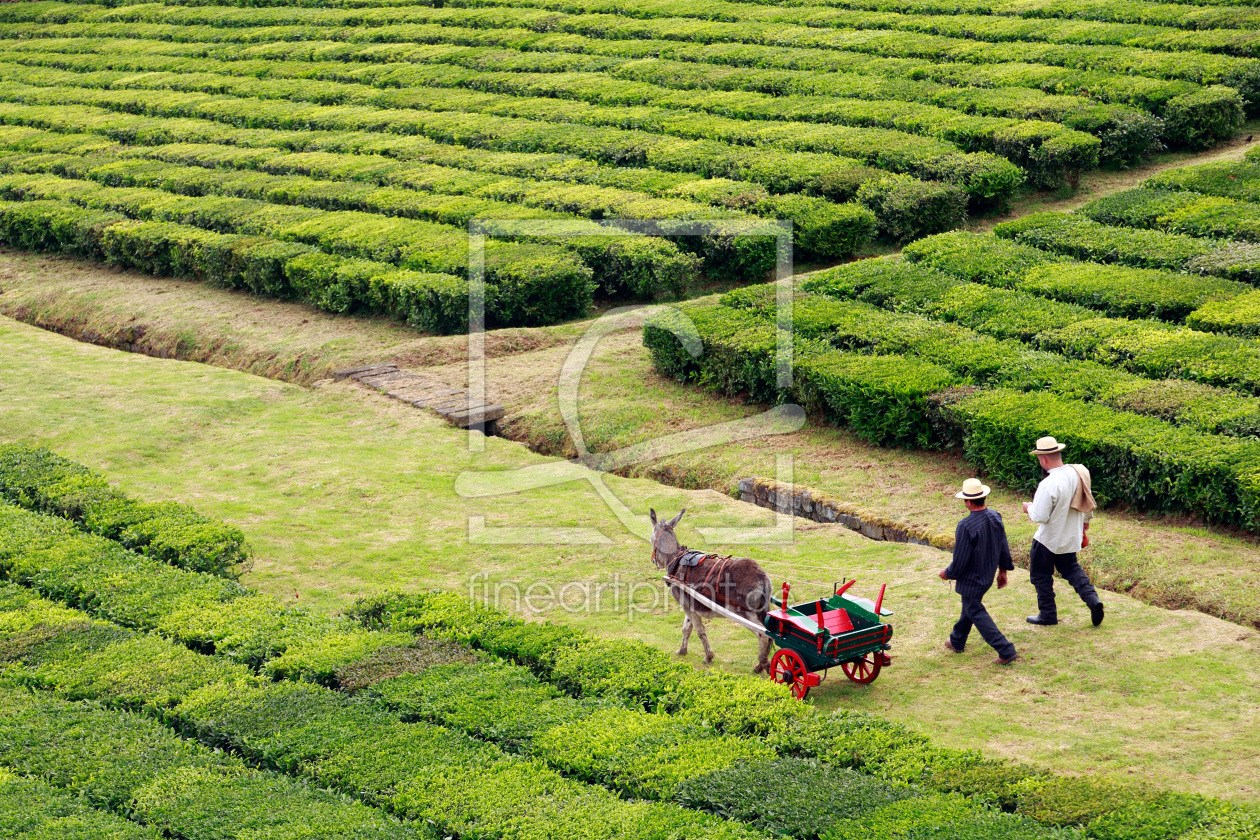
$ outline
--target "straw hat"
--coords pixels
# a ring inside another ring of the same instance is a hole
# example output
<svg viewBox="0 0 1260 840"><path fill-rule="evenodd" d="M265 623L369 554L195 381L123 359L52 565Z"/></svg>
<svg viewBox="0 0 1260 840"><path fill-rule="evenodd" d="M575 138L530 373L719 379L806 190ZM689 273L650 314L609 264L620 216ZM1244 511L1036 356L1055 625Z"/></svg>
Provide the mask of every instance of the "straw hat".
<svg viewBox="0 0 1260 840"><path fill-rule="evenodd" d="M1030 454L1035 456L1042 455L1048 455L1063 451L1066 447L1066 444L1060 443L1052 436L1048 436L1037 439L1034 450Z"/></svg>
<svg viewBox="0 0 1260 840"><path fill-rule="evenodd" d="M987 497L991 492L991 488L981 483L980 479L970 478L964 481L961 491L957 493L955 497L959 499L976 500Z"/></svg>

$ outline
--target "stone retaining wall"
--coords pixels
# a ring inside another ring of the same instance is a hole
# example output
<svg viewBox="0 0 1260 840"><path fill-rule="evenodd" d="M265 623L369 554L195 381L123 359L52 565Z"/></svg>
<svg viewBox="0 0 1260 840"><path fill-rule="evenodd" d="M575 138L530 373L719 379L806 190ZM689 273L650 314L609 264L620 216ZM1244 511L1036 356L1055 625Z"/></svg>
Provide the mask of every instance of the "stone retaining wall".
<svg viewBox="0 0 1260 840"><path fill-rule="evenodd" d="M935 532L928 529L896 522L828 495L806 487L785 484L755 477L739 479L740 500L821 523L840 524L858 532L871 539L927 545L946 551L953 550L953 535Z"/></svg>

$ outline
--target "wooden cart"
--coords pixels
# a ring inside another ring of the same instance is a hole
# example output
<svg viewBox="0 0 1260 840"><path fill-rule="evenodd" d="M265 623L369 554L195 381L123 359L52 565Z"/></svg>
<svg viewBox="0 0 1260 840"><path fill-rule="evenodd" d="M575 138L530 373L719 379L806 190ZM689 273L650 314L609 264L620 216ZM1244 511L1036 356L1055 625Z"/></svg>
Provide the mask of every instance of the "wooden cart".
<svg viewBox="0 0 1260 840"><path fill-rule="evenodd" d="M837 588L832 596L793 605L789 603L790 586L785 582L781 599L774 600L774 607L765 615L762 626L717 604L691 588L688 594L713 611L755 632L767 634L778 648L770 663L770 679L791 686L794 696L803 700L811 688L823 680L818 674L838 665L851 681L861 684L873 683L883 668L893 664L888 652L893 627L882 618L893 614L882 606L886 585L882 587L876 602L849 594L854 579ZM666 575L666 581L676 585L686 585Z"/></svg>

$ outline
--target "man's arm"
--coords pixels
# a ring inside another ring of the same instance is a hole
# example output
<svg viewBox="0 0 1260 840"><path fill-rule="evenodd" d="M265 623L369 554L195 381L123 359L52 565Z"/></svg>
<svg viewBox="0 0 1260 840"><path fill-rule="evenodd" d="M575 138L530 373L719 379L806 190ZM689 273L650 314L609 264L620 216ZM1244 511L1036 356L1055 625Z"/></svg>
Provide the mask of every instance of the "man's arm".
<svg viewBox="0 0 1260 840"><path fill-rule="evenodd" d="M971 541L963 523L961 521L956 528L952 560L948 567L939 573L940 578L948 580L956 580L966 569L970 561L972 546Z"/></svg>
<svg viewBox="0 0 1260 840"><path fill-rule="evenodd" d="M1025 503L1025 510L1032 522L1040 524L1048 521L1055 501L1052 490L1046 485L1050 483L1043 480L1037 490L1031 503Z"/></svg>
<svg viewBox="0 0 1260 840"><path fill-rule="evenodd" d="M1008 581L1007 572L1014 569L1008 539L999 515L996 527L999 554L998 563L999 568L996 579L998 589L1006 588Z"/></svg>

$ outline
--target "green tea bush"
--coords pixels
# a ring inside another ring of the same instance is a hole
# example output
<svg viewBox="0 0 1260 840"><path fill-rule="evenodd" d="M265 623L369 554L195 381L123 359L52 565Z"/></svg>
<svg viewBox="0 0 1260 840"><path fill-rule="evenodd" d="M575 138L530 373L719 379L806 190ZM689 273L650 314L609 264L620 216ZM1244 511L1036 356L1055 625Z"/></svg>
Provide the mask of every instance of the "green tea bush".
<svg viewBox="0 0 1260 840"><path fill-rule="evenodd" d="M775 403L780 402L775 354L778 339L774 325L756 316L723 307L698 308L688 307L680 310L670 310L655 318L645 327L644 342L660 370L682 381L689 381L728 394L747 392L757 401ZM703 340L703 354L694 358L687 352L687 344L677 340L678 333L696 335L697 328Z"/></svg>
<svg viewBox="0 0 1260 840"><path fill-rule="evenodd" d="M52 547L43 547L27 542L25 550L8 553L0 559L0 567L11 580L33 588L41 593L125 626L152 628L166 615L178 608L193 606L211 608L244 594L244 589L232 581L208 574L184 571L128 551L117 543L94 536L63 533ZM0 509L0 531L21 533L23 517L30 517L40 524L37 516L15 508ZM119 586L120 578L135 582L129 586Z"/></svg>
<svg viewBox="0 0 1260 840"><path fill-rule="evenodd" d="M337 621L327 616L313 615L302 609L282 604L272 596L248 591L221 603L196 601L171 603L155 620L152 628L201 652L214 653L255 668L295 647L336 632L339 628Z"/></svg>
<svg viewBox="0 0 1260 840"><path fill-rule="evenodd" d="M896 445L923 448L932 444L932 431L928 420L926 397L956 383L956 378L944 367L921 359L899 356L874 356L834 351L799 356L793 365L794 386L803 406L825 409L829 417L851 429L860 437L878 445L891 446Z"/></svg>
<svg viewBox="0 0 1260 840"><path fill-rule="evenodd" d="M62 662L68 659L81 659L131 637L131 632L107 623L91 621L78 611L72 611L77 614L71 619L64 619L59 622L42 622L21 630L7 626L0 630L0 662L20 663L27 668L36 669L45 664Z"/></svg>
<svg viewBox="0 0 1260 840"><path fill-rule="evenodd" d="M824 837L839 822L853 820L860 823L862 816L890 803L921 796L915 788L891 784L849 769L798 758L767 758L759 760L746 760L706 774L698 774L684 781L678 791L677 800L688 807L747 822L774 836L805 838Z"/></svg>
<svg viewBox="0 0 1260 840"><path fill-rule="evenodd" d="M210 684L186 696L170 714L180 730L212 748L240 752L265 767L286 772L296 772L356 741L379 744L381 734L399 728L397 719L365 702L313 684L298 682L270 682L254 678ZM492 747L479 752L493 753Z"/></svg>
<svg viewBox="0 0 1260 840"><path fill-rule="evenodd" d="M956 231L918 240L902 249L905 259L967 281L999 286L1014 286L1034 267L1062 260L1062 258L1041 249L1004 239L982 236L963 231Z"/></svg>
<svg viewBox="0 0 1260 840"><path fill-rule="evenodd" d="M1260 292L1252 291L1233 297L1224 297L1206 302L1193 311L1187 314L1186 325L1194 329L1209 332L1219 332L1250 336L1260 335Z"/></svg>
<svg viewBox="0 0 1260 840"><path fill-rule="evenodd" d="M1260 201L1260 168L1255 165L1255 157L1250 155L1243 160L1214 162L1167 169L1148 179L1140 186L1144 189L1177 190L1211 196L1226 197L1244 201Z"/></svg>
<svg viewBox="0 0 1260 840"><path fill-rule="evenodd" d="M877 220L879 233L888 240L901 242L954 227L963 223L967 216L968 199L964 191L940 183L887 175L874 179L866 180L856 188L855 199L873 212Z"/></svg>
<svg viewBox="0 0 1260 840"><path fill-rule="evenodd" d="M909 260L963 280L1007 286L1044 297L1098 309L1111 316L1133 318L1153 317L1180 323L1194 311L1212 301L1232 299L1250 291L1250 286L1233 280L1171 272L1065 260L1039 250L1000 239L961 231L920 240L906 247L904 253ZM1239 329L1221 331L1247 332L1242 322Z"/></svg>
<svg viewBox="0 0 1260 840"><path fill-rule="evenodd" d="M68 656L33 668L22 680L56 691L57 695L67 700L108 699L111 704L132 708L148 707L161 710L174 706L189 693L208 684L246 675L244 668L219 659L203 656L159 637L141 634L75 657Z"/></svg>
<svg viewBox="0 0 1260 840"><path fill-rule="evenodd" d="M991 477L1013 487L1031 490L1039 479L1035 468L1013 456L1032 434L1032 440L1062 426L1061 419L1067 411L1076 419L1065 440L1077 457L1095 466L1095 495L1104 502L1121 499L1151 511L1180 508L1252 529L1258 525L1260 453L1252 442L1199 434L1169 426L1151 418L1117 412L1100 406L1071 402L1051 394L1020 394L1000 389L971 396L940 408L946 421L965 430L965 454L969 461L988 472Z"/></svg>
<svg viewBox="0 0 1260 840"><path fill-rule="evenodd" d="M67 790L93 806L114 810L127 807L135 791L157 777L183 767L211 767L223 764L224 757L182 739L158 722L138 715L107 709L95 703L72 703L31 693L7 683L0 686L0 764L17 773L42 779L54 787Z"/></svg>
<svg viewBox="0 0 1260 840"><path fill-rule="evenodd" d="M1188 261L1185 267L1188 271L1205 274L1214 275L1252 284L1260 283L1260 244L1248 242L1230 244L1211 252L1200 255Z"/></svg>
<svg viewBox="0 0 1260 840"><path fill-rule="evenodd" d="M1260 240L1260 205L1219 196L1208 196L1188 191L1153 188L1143 188L1117 193L1087 204L1080 212L1104 224L1157 229L1199 237L1242 240L1252 242Z"/></svg>
<svg viewBox="0 0 1260 840"><path fill-rule="evenodd" d="M1223 85L1211 85L1176 96L1166 102L1161 111L1164 122L1163 134L1169 146L1193 149L1205 149L1236 132L1244 120L1245 103L1237 90Z"/></svg>
<svg viewBox="0 0 1260 840"><path fill-rule="evenodd" d="M316 838L320 837L365 840L369 838L432 838L429 828L404 824L358 802L283 777L230 767L184 767L154 779L134 792L134 810L152 826L185 836L216 837Z"/></svg>
<svg viewBox="0 0 1260 840"><path fill-rule="evenodd" d="M1049 300L1019 291L988 287L978 284L966 284L954 287L932 300L923 304L923 312L930 317L980 330L999 339L1013 338L1027 341L1044 332L1061 328L1080 321L1096 318L1096 313L1079 305Z"/></svg>
<svg viewBox="0 0 1260 840"><path fill-rule="evenodd" d="M457 663L465 665L474 665L480 661L478 654L460 645L444 640L413 635L408 645L386 646L379 648L367 656L342 666L335 672L336 686L339 690L352 694L370 687L382 681L410 674L421 673L435 666Z"/></svg>
<svg viewBox="0 0 1260 840"><path fill-rule="evenodd" d="M1254 809L1243 809L1239 808L1199 826L1183 835L1184 840L1245 840L1256 836L1260 829L1260 814Z"/></svg>
<svg viewBox="0 0 1260 840"><path fill-rule="evenodd" d="M675 799L686 807L756 824L749 814L724 813L720 809L700 806L680 791L695 779L711 773L759 763L773 756L771 748L755 740L716 734L711 728L669 716L628 709L601 709L575 720L550 727L536 735L528 751L565 774L620 790L629 795L655 800ZM737 793L727 790L730 796L749 795L747 790Z"/></svg>
<svg viewBox="0 0 1260 840"><path fill-rule="evenodd" d="M886 829L878 811L873 817L879 830L889 832L881 835L890 838L904 838L916 840L1081 840L1085 836L1078 830L1047 827L1025 817L1002 812L981 810L966 816L959 816L944 822L937 822L940 818L933 810L910 815L911 808L917 804L917 800L909 800L906 808L887 818L891 825ZM825 840L838 840L869 824L856 821L846 821L825 836ZM891 812L895 806L889 806Z"/></svg>
<svg viewBox="0 0 1260 840"><path fill-rule="evenodd" d="M1099 840L1172 840L1191 834L1195 830L1228 821L1239 809L1220 801L1201 796L1182 794L1163 794L1152 797L1144 797L1139 801L1108 812L1090 822L1088 828L1089 837Z"/></svg>
<svg viewBox="0 0 1260 840"><path fill-rule="evenodd" d="M1217 301L1236 301L1250 288L1242 284L1221 278L1188 275L1179 273L1075 262L1049 263L1031 268L1016 285L1017 289L1056 300L1067 301L1100 310L1108 315L1124 318L1153 318L1181 323L1202 307ZM1202 328L1189 323L1195 329Z"/></svg>
<svg viewBox="0 0 1260 840"><path fill-rule="evenodd" d="M795 401L827 413L812 389L807 369L818 352L814 343L823 338L838 348L937 364L961 381L1035 392L1046 391L1159 418L1207 432L1251 437L1260 426L1260 400L1234 390L1175 380L1153 381L1145 376L1186 376L1238 387L1237 377L1246 378L1248 345L1186 330L1166 330L1163 349L1128 340L1129 333L1155 329L1147 322L1127 322L1085 317L1079 309L1043 307L1023 296L1003 290L974 286L912 264L890 260L865 260L813 275L804 286L832 297L869 301L889 310L905 309L964 318L975 330L906 313L882 311L868 305L808 295L794 301L793 325L797 343L795 366L801 371L792 390ZM721 303L741 314L767 317L775 298L773 286L751 286L725 294ZM1063 352L1069 352L1063 338L1073 330L1088 336L1105 326L1111 338L1069 350L1086 360L1068 359L1058 353L1035 350L1015 340L989 337L1018 334ZM945 445L953 433L928 421L935 445ZM681 343L675 341L672 352L685 359ZM708 318L697 318L694 325L707 330ZM835 422L846 422L843 415L833 415Z"/></svg>
<svg viewBox="0 0 1260 840"><path fill-rule="evenodd" d="M53 788L40 780L20 777L0 769L0 834L31 840L86 840L93 837L102 840L159 840L162 836L157 829L129 821L111 812L93 808L74 795Z"/></svg>
<svg viewBox="0 0 1260 840"><path fill-rule="evenodd" d="M1200 201L1203 197L1193 193L1154 189L1132 189L1111 194L1087 203L1078 212L1102 224L1115 226L1148 229L1162 229L1167 226L1158 223L1160 218Z"/></svg>
<svg viewBox="0 0 1260 840"><path fill-rule="evenodd" d="M950 832L976 818L981 813L976 804L960 796L921 795L884 804L857 817L836 820L829 829L821 835L822 840L834 840L867 834L896 840L924 836L925 832L941 829Z"/></svg>
<svg viewBox="0 0 1260 840"><path fill-rule="evenodd" d="M357 628L327 630L318 637L289 646L281 655L265 662L264 673L274 679L304 680L331 686L336 684L338 672L353 663L372 655L383 648L403 646L410 641L410 635L393 632L371 632Z"/></svg>
<svg viewBox="0 0 1260 840"><path fill-rule="evenodd" d="M1017 812L1047 824L1063 826L1085 826L1102 816L1135 805L1149 802L1154 796L1152 792L1138 786L1101 777L1079 777L1041 776L1027 779L1014 785L1018 798Z"/></svg>
<svg viewBox="0 0 1260 840"><path fill-rule="evenodd" d="M436 663L422 672L406 674L384 680L370 687L370 695L408 719L426 720L458 728L483 739L506 744L515 750L529 743L542 731L590 715L593 705L563 695L552 685L544 683L523 667L495 660L478 663Z"/></svg>
<svg viewBox="0 0 1260 840"><path fill-rule="evenodd" d="M18 444L0 446L0 493L5 499L29 509L66 517L79 523L89 531L114 539L151 557L188 569L224 574L232 571L248 558L243 532L237 528L199 514L190 507L172 503L148 504L135 501L110 488L105 479L87 468L44 449Z"/></svg>
<svg viewBox="0 0 1260 840"><path fill-rule="evenodd" d="M698 671L647 645L623 640L604 640L579 631L524 622L450 592L390 593L361 599L349 613L369 626L423 633L493 650L496 654L518 660L571 695L608 700L649 711L677 712L732 735L777 731L792 720L808 714L808 708L793 702L784 687L756 678ZM534 627L540 628L538 639L533 638Z"/></svg>
<svg viewBox="0 0 1260 840"><path fill-rule="evenodd" d="M1043 212L1029 215L1013 221L1000 223L993 229L996 236L1064 255L1095 262L1116 263L1143 268L1179 270L1188 267L1194 258L1216 255L1219 250L1214 243L1190 237L1160 232L1109 227L1084 217L1052 212ZM1231 263L1223 265L1213 264L1212 270L1200 269L1205 273L1225 274Z"/></svg>
<svg viewBox="0 0 1260 840"><path fill-rule="evenodd" d="M1096 318L1076 322L1056 330L1046 331L1038 336L1037 343L1045 349L1069 356L1093 360L1106 365L1117 365L1146 376L1155 377L1174 376L1235 389L1242 393L1260 393L1260 371L1257 367L1260 350L1250 339L1196 331L1162 322Z"/></svg>

